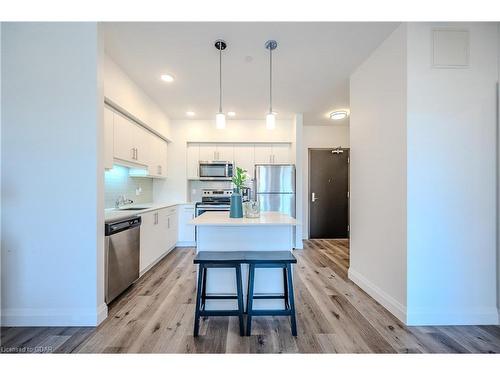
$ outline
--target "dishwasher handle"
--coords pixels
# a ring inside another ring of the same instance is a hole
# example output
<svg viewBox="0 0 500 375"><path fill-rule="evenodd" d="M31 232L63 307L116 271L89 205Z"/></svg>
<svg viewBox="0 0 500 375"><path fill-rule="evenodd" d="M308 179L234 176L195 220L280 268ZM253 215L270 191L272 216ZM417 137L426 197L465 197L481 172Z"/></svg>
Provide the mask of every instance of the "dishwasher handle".
<svg viewBox="0 0 500 375"><path fill-rule="evenodd" d="M133 217L135 218L131 218L119 221L107 223L105 225L105 236L110 236L121 232L127 230L137 227L141 226L141 217Z"/></svg>

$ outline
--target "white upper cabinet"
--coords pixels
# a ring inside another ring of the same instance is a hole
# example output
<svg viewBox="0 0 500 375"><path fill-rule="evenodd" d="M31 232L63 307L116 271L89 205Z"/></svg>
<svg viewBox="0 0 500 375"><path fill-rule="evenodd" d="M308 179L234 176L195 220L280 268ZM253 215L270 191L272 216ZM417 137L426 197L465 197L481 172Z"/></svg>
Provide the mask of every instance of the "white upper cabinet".
<svg viewBox="0 0 500 375"><path fill-rule="evenodd" d="M150 138L151 150L149 154L150 158L148 164L148 174L153 177L166 178L167 172L167 143L162 139L152 134L151 133Z"/></svg>
<svg viewBox="0 0 500 375"><path fill-rule="evenodd" d="M104 167L106 169L113 169L113 134L114 112L110 109L104 106Z"/></svg>
<svg viewBox="0 0 500 375"><path fill-rule="evenodd" d="M255 164L267 164L272 163L272 161L273 149L271 144L255 144Z"/></svg>
<svg viewBox="0 0 500 375"><path fill-rule="evenodd" d="M274 144L255 144L255 164L287 164L291 163L291 145L288 143L276 143Z"/></svg>
<svg viewBox="0 0 500 375"><path fill-rule="evenodd" d="M199 144L199 160L202 161L208 161L208 162L217 160L217 149L216 144L208 143L203 143Z"/></svg>
<svg viewBox="0 0 500 375"><path fill-rule="evenodd" d="M105 108L105 131L108 123L111 123L112 134L111 141L107 141L111 146L105 145L105 164L108 169L109 157L108 153L112 152L111 161L111 168L113 163L113 157L119 163L121 162L128 165L141 167L142 170L147 170L146 176L161 178L166 178L167 172L167 142L151 132L122 115Z"/></svg>
<svg viewBox="0 0 500 375"><path fill-rule="evenodd" d="M215 153L216 151L216 156L215 161L228 161L233 162L234 160L234 145L232 144L218 144L217 143Z"/></svg>
<svg viewBox="0 0 500 375"><path fill-rule="evenodd" d="M134 129L135 125L121 115L114 113L114 131L113 152L114 158L129 162L135 163L136 152L135 145L133 138Z"/></svg>
<svg viewBox="0 0 500 375"><path fill-rule="evenodd" d="M250 178L253 178L254 174L255 152L254 144L234 144L234 160L235 166L246 170Z"/></svg>
<svg viewBox="0 0 500 375"><path fill-rule="evenodd" d="M237 143L233 144L225 143L187 143L187 178L191 180L195 180L199 179L199 161L225 161L234 162L235 166L245 169L250 178L254 178L254 170L255 164L290 164L292 161L291 143Z"/></svg>
<svg viewBox="0 0 500 375"><path fill-rule="evenodd" d="M199 161L206 161L210 162L215 161L234 161L234 145L232 144L220 143L222 144L208 143L199 143Z"/></svg>
<svg viewBox="0 0 500 375"><path fill-rule="evenodd" d="M199 178L199 167L200 153L199 155L200 148L198 144L188 143L187 148L187 178L194 180Z"/></svg>
<svg viewBox="0 0 500 375"><path fill-rule="evenodd" d="M290 144L286 143L282 143L278 144L273 144L272 147L272 163L281 164L290 164L291 162L291 148Z"/></svg>
<svg viewBox="0 0 500 375"><path fill-rule="evenodd" d="M150 133L146 130L123 116L115 113L114 120L114 158L122 160L131 163L147 166L149 161L151 148L150 145Z"/></svg>

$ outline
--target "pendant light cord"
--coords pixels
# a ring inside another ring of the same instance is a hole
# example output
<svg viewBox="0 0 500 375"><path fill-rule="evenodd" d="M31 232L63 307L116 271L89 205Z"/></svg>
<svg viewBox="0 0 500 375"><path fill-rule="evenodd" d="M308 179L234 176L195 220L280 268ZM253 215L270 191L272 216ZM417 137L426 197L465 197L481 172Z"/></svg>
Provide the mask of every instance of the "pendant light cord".
<svg viewBox="0 0 500 375"><path fill-rule="evenodd" d="M269 81L270 89L270 102L269 113L272 113L272 48L269 49L270 53L270 83Z"/></svg>
<svg viewBox="0 0 500 375"><path fill-rule="evenodd" d="M220 76L219 85L220 96L219 107L219 113L222 113L222 57L221 59L222 53L222 44L220 44L219 47L219 78Z"/></svg>

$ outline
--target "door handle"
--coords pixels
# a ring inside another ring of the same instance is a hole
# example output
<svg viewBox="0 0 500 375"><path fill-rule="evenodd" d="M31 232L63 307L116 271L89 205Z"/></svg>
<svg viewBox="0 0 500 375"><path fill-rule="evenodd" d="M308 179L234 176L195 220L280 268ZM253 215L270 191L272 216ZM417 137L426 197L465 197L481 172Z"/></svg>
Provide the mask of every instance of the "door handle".
<svg viewBox="0 0 500 375"><path fill-rule="evenodd" d="M316 197L315 193L313 192L312 191L311 202L315 203L314 202L320 198Z"/></svg>

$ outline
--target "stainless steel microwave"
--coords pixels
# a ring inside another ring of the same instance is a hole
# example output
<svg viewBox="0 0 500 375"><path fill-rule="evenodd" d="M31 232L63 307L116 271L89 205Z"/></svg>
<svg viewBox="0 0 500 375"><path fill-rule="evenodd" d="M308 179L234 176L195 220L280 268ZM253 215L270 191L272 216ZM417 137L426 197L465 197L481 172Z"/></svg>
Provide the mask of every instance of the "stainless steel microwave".
<svg viewBox="0 0 500 375"><path fill-rule="evenodd" d="M228 161L214 161L210 162L204 161L199 161L199 176L200 180L231 180L233 176L233 163Z"/></svg>

